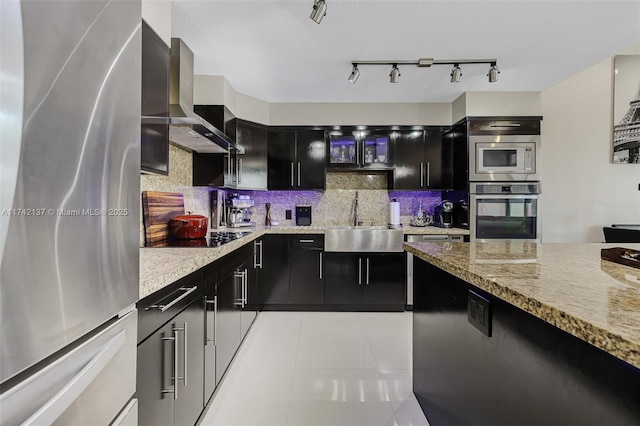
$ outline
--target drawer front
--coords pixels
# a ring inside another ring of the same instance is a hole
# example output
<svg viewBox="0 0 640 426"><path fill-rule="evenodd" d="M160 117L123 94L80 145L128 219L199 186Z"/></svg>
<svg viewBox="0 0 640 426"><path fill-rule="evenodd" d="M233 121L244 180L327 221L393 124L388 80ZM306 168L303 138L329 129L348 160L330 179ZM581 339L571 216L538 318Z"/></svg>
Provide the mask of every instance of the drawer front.
<svg viewBox="0 0 640 426"><path fill-rule="evenodd" d="M289 235L289 247L293 249L324 249L324 235L320 234L302 234L298 235Z"/></svg>

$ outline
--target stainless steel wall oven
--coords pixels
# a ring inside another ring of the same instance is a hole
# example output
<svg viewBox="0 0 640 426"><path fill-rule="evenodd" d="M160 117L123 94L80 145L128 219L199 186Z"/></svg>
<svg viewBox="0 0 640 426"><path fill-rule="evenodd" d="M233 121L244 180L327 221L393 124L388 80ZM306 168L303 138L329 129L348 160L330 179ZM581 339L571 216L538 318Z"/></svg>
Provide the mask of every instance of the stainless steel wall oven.
<svg viewBox="0 0 640 426"><path fill-rule="evenodd" d="M539 196L541 191L541 186L539 182L471 182L470 187L470 226L471 240L479 242L506 240L540 241L540 217L538 213L540 206Z"/></svg>

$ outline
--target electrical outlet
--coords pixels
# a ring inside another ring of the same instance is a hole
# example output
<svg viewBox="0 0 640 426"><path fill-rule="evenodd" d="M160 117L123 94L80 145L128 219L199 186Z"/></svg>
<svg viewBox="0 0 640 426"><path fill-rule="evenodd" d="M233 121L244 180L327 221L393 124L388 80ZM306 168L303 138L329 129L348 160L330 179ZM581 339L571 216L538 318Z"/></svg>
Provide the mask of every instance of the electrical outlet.
<svg viewBox="0 0 640 426"><path fill-rule="evenodd" d="M289 219L288 220L292 219L292 210L285 210L285 219Z"/></svg>
<svg viewBox="0 0 640 426"><path fill-rule="evenodd" d="M482 297L472 291L468 291L468 322L488 337L491 337L491 326L490 301Z"/></svg>

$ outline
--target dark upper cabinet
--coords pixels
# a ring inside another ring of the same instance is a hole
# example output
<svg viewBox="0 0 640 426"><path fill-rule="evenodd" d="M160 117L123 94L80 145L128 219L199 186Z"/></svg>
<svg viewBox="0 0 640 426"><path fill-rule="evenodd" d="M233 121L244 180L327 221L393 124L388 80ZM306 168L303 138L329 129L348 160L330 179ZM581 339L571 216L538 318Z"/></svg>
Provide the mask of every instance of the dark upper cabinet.
<svg viewBox="0 0 640 426"><path fill-rule="evenodd" d="M340 131L331 131L329 134L329 141L327 147L327 167L332 168L343 168L392 169L395 163L394 156L395 152L394 143L388 130L357 130L345 129Z"/></svg>
<svg viewBox="0 0 640 426"><path fill-rule="evenodd" d="M450 141L446 139L445 134L446 127L430 127L424 130L410 130L393 132L396 151L393 189L425 189L432 190L451 189L453 176L453 149Z"/></svg>
<svg viewBox="0 0 640 426"><path fill-rule="evenodd" d="M169 153L169 123L168 118L169 96L169 67L170 49L158 35L142 20L142 73L141 96L141 113L142 117L141 130L141 170L145 172L168 175Z"/></svg>
<svg viewBox="0 0 640 426"><path fill-rule="evenodd" d="M451 129L446 135L453 148L453 189L457 191L469 191L469 169L468 134L468 126L466 122L462 122Z"/></svg>
<svg viewBox="0 0 640 426"><path fill-rule="evenodd" d="M324 130L270 129L268 133L268 188L273 190L282 189L324 189L325 183L325 145Z"/></svg>
<svg viewBox="0 0 640 426"><path fill-rule="evenodd" d="M244 149L245 153L242 155L237 155L232 157L235 172L233 178L235 182L234 188L247 189L267 189L267 127L262 125L242 120L236 119L235 134L235 140L238 146Z"/></svg>

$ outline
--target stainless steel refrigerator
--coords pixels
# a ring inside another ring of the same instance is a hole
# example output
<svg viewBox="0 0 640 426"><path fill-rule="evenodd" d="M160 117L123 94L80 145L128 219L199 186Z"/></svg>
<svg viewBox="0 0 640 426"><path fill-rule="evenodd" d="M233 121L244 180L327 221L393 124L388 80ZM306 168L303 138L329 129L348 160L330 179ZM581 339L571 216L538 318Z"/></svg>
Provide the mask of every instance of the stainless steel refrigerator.
<svg viewBox="0 0 640 426"><path fill-rule="evenodd" d="M141 47L141 1L33 1L1 0L0 5L0 116L0 176L0 424L63 424L68 425L137 424L135 393L138 280Z"/></svg>

